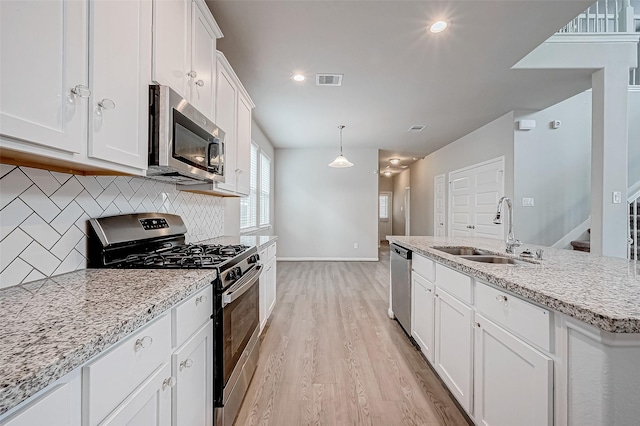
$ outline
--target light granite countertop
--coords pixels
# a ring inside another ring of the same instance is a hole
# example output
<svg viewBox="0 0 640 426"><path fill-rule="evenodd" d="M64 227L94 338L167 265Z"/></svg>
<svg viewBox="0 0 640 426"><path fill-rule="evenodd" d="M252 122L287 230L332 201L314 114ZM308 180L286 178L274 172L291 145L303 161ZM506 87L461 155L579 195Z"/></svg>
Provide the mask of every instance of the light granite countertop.
<svg viewBox="0 0 640 426"><path fill-rule="evenodd" d="M166 270L149 269L135 270L111 269L87 269L0 290L0 403L0 415L71 371L207 285L215 279L217 272L210 270ZM243 244L261 249L278 239L274 236L225 236L201 242L211 244Z"/></svg>
<svg viewBox="0 0 640 426"><path fill-rule="evenodd" d="M640 333L640 263L623 259L599 256L588 253L526 244L517 250L518 254L527 247L533 252L539 248L544 250L543 261L526 265L488 264L471 261L433 249L440 246L459 247L475 247L506 256L504 241L484 238L401 236L387 236L388 240L455 269L554 310L611 333Z"/></svg>
<svg viewBox="0 0 640 426"><path fill-rule="evenodd" d="M158 316L177 303L211 283L216 278L216 272L211 270L131 270L87 269L0 290L0 399L0 415L48 385L81 365L91 358Z"/></svg>

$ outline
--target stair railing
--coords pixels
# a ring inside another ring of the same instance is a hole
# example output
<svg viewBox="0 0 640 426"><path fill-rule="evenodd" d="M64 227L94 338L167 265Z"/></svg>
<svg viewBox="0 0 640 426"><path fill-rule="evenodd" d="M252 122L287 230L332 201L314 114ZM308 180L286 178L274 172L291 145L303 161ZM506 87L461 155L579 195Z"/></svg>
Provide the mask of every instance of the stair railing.
<svg viewBox="0 0 640 426"><path fill-rule="evenodd" d="M638 233L639 227L639 223L638 216L640 213L639 205L640 207L640 197L628 203L629 205L629 213L630 217L629 224L628 253L628 258L632 260L639 261L639 251L638 246L640 238Z"/></svg>
<svg viewBox="0 0 640 426"><path fill-rule="evenodd" d="M613 33L640 32L640 14L636 15L630 0L599 0L559 30L559 33ZM640 85L640 68L630 69L629 82L630 85Z"/></svg>

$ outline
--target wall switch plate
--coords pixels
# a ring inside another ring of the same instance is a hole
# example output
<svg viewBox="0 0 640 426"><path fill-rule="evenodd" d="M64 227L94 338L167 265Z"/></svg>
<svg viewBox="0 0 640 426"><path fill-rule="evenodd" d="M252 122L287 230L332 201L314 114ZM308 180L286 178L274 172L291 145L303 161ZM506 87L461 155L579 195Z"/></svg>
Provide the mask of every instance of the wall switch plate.
<svg viewBox="0 0 640 426"><path fill-rule="evenodd" d="M358 249L358 243L354 243L354 249Z"/></svg>
<svg viewBox="0 0 640 426"><path fill-rule="evenodd" d="M525 207L533 207L534 205L534 198L522 198L522 206Z"/></svg>
<svg viewBox="0 0 640 426"><path fill-rule="evenodd" d="M622 200L620 191L614 191L612 194L612 200L613 204L621 204Z"/></svg>

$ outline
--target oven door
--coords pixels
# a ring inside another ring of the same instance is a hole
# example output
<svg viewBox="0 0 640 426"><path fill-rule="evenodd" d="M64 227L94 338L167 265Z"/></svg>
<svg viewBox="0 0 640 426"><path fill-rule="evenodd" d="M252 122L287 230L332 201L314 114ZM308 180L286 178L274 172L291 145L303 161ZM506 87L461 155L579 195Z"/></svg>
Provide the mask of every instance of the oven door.
<svg viewBox="0 0 640 426"><path fill-rule="evenodd" d="M218 405L227 405L230 396L240 379L250 379L254 371L242 371L245 364L251 356L259 331L259 278L263 268L263 265L256 265L234 284L221 294L220 303L221 309L216 317L216 322L219 328L216 332L217 336L216 343L221 346L215 352L222 358L216 360L216 401Z"/></svg>

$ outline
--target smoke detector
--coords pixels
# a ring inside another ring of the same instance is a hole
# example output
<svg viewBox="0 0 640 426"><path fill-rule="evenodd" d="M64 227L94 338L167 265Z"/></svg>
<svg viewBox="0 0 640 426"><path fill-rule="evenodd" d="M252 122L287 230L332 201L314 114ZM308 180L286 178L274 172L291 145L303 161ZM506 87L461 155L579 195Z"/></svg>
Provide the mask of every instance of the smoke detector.
<svg viewBox="0 0 640 426"><path fill-rule="evenodd" d="M342 84L343 74L316 74L316 85L321 86L341 86Z"/></svg>
<svg viewBox="0 0 640 426"><path fill-rule="evenodd" d="M409 132L421 132L427 126L425 125L413 125L406 131Z"/></svg>

